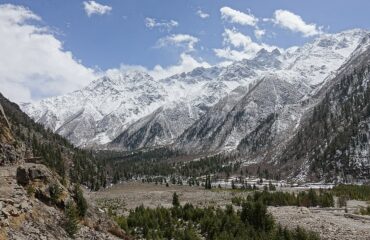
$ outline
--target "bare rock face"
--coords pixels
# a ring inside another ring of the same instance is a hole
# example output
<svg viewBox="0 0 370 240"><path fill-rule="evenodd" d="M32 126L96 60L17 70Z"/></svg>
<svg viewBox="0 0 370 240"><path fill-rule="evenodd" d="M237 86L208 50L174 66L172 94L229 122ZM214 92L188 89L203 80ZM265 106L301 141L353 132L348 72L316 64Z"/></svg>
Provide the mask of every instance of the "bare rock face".
<svg viewBox="0 0 370 240"><path fill-rule="evenodd" d="M44 165L40 164L33 164L31 165L19 166L17 169L16 177L17 181L17 183L24 186L34 181L47 181L47 179L50 183L52 175L49 169L47 169Z"/></svg>

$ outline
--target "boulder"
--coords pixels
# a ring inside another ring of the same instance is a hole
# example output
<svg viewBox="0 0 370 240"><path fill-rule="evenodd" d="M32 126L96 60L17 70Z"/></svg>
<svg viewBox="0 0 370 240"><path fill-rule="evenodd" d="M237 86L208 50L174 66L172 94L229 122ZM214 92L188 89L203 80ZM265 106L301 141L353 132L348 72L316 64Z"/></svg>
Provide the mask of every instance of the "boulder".
<svg viewBox="0 0 370 240"><path fill-rule="evenodd" d="M310 214L310 210L306 207L300 207L299 212L299 213L304 214Z"/></svg>
<svg viewBox="0 0 370 240"><path fill-rule="evenodd" d="M48 175L46 171L44 170L46 169L37 168L37 166L33 166L28 169L28 171L29 177L31 181L33 181L37 179L41 180L45 180L46 179Z"/></svg>
<svg viewBox="0 0 370 240"><path fill-rule="evenodd" d="M22 185L26 185L28 184L30 179L29 180L28 169L25 168L21 166L17 168L16 175L16 179L18 184Z"/></svg>
<svg viewBox="0 0 370 240"><path fill-rule="evenodd" d="M51 175L50 171L45 165L39 164L24 164L24 165L17 168L16 179L17 179L17 183L24 186L25 185L29 184L30 181L42 180L43 181L48 179Z"/></svg>

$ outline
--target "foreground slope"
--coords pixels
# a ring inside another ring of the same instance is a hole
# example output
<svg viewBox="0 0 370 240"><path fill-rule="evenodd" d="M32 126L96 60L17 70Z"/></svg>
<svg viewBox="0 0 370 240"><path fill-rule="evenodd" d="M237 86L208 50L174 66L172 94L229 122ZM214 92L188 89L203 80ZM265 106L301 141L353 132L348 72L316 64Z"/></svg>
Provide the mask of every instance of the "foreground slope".
<svg viewBox="0 0 370 240"><path fill-rule="evenodd" d="M82 175L90 179L95 183L91 187L97 186L99 174L95 171L99 169L97 163L84 152L75 148L60 136L44 129L42 125L36 123L20 110L17 105L9 101L0 94L0 239L71 239L71 234L67 225L69 217L66 210L69 203L78 204L81 199L77 193L77 182L87 183ZM82 218L73 223L80 228L75 235L78 239L126 239L126 234L119 227L92 205L90 205ZM83 165L82 169L78 167L79 164Z"/></svg>

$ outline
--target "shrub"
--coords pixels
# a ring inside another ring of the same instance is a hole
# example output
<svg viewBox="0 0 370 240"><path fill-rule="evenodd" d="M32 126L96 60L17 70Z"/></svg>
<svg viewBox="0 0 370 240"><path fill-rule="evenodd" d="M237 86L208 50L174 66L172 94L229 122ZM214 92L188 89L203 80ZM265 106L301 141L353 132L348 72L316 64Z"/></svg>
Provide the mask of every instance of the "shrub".
<svg viewBox="0 0 370 240"><path fill-rule="evenodd" d="M35 189L32 185L28 185L27 188L27 195L30 197L34 196L35 190Z"/></svg>
<svg viewBox="0 0 370 240"><path fill-rule="evenodd" d="M56 183L54 183L50 185L48 190L49 190L50 197L51 201L55 204L57 203L60 197L62 192L62 188Z"/></svg>
<svg viewBox="0 0 370 240"><path fill-rule="evenodd" d="M347 207L347 203L348 199L346 196L339 196L338 199L338 205L341 209L343 207Z"/></svg>

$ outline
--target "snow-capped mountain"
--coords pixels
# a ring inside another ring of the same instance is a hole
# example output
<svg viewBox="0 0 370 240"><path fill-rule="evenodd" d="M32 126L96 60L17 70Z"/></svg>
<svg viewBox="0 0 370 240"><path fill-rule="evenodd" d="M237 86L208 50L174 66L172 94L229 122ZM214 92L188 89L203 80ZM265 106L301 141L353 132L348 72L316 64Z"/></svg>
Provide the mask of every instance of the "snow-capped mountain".
<svg viewBox="0 0 370 240"><path fill-rule="evenodd" d="M305 112L311 105L306 103L322 86L330 76L334 76L336 71L359 45L366 34L360 30L353 30L337 34L322 36L301 48L293 49L288 49L284 55L262 52L256 58L264 59L264 62L273 62L274 71L268 71L261 73L261 77L255 84L251 84L250 89L243 91L237 90L220 101L183 133L176 141L176 146L180 149L193 152L228 150L238 149L250 156L259 148L276 143L279 143L294 130ZM278 58L273 61L271 55Z"/></svg>
<svg viewBox="0 0 370 240"><path fill-rule="evenodd" d="M248 132L253 132L261 121L270 117L273 112L280 117L274 127L278 131L286 131L288 126L297 124L303 111L300 104L321 88L321 87L349 57L358 46L367 32L362 30L351 30L340 33L322 35L310 43L282 51L276 50L269 52L263 49L253 58L237 62L225 67L197 68L190 72L179 74L157 81L145 73L134 71L104 77L93 82L83 89L63 96L46 99L36 103L23 105L22 109L34 119L67 138L76 145L85 147L100 146L122 149L132 149L173 143L189 149L195 147L200 151L205 150L236 149ZM220 124L227 120L227 125ZM236 126L235 120L239 120Z"/></svg>
<svg viewBox="0 0 370 240"><path fill-rule="evenodd" d="M73 143L79 146L90 146L96 144L106 143L126 128L128 123L136 120L149 114L162 105L165 100L166 91L150 76L141 72L134 71L100 78L81 90L62 96L55 97L43 100L34 104L23 105L22 109L38 122L41 123L52 130L66 137Z"/></svg>
<svg viewBox="0 0 370 240"><path fill-rule="evenodd" d="M370 171L370 134L369 130L370 122L370 35L367 35L345 64L338 70L336 75L325 83L325 84L311 99L316 102L305 113L300 122L299 127L280 144L271 147L265 158L265 162L270 163L284 175L299 180L306 180L315 181L320 180L350 182L355 179L368 179Z"/></svg>

